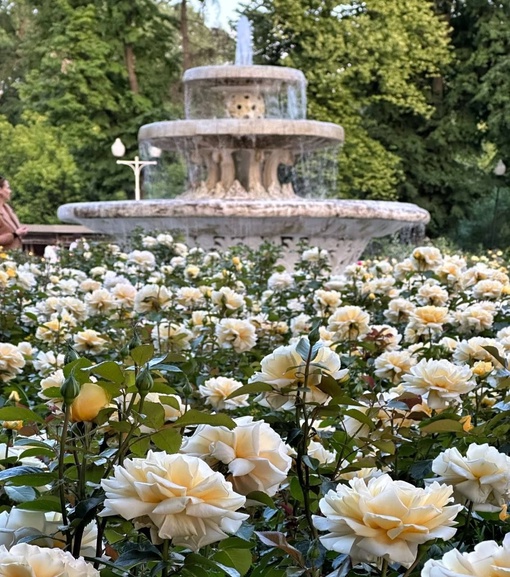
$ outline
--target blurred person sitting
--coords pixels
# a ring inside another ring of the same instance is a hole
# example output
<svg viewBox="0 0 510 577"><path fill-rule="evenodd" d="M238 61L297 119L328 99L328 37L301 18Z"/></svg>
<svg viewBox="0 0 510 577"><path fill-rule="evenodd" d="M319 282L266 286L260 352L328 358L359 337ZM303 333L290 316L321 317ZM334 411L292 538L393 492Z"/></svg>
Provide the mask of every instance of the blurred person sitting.
<svg viewBox="0 0 510 577"><path fill-rule="evenodd" d="M8 203L11 196L11 189L8 180L0 175L0 246L8 250L22 248L22 238L28 233L28 227L22 225L15 213Z"/></svg>

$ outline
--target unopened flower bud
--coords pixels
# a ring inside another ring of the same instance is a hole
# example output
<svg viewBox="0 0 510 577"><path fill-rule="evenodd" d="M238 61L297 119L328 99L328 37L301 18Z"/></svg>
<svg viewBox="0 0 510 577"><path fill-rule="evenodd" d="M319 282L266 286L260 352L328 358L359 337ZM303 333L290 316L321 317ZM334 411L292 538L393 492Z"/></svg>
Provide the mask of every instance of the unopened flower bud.
<svg viewBox="0 0 510 577"><path fill-rule="evenodd" d="M65 353L64 361L64 365L65 365L74 361L78 359L79 357L78 353L76 351L72 346L68 345L66 355Z"/></svg>
<svg viewBox="0 0 510 577"><path fill-rule="evenodd" d="M16 403L20 402L20 397L18 392L14 390L9 394L8 400L11 402Z"/></svg>
<svg viewBox="0 0 510 577"><path fill-rule="evenodd" d="M143 344L138 333L138 332L135 331L131 340L128 344L128 347L130 351L139 346Z"/></svg>
<svg viewBox="0 0 510 577"><path fill-rule="evenodd" d="M2 424L2 428L9 430L14 430L19 431L23 426L23 421L21 420L18 420L14 421L3 421Z"/></svg>
<svg viewBox="0 0 510 577"><path fill-rule="evenodd" d="M60 393L66 405L71 405L74 400L78 395L80 391L80 385L72 371L71 373L64 381L60 388Z"/></svg>
<svg viewBox="0 0 510 577"><path fill-rule="evenodd" d="M139 373L135 381L135 385L137 389L140 394L145 394L151 391L153 387L154 383L149 367L146 365Z"/></svg>

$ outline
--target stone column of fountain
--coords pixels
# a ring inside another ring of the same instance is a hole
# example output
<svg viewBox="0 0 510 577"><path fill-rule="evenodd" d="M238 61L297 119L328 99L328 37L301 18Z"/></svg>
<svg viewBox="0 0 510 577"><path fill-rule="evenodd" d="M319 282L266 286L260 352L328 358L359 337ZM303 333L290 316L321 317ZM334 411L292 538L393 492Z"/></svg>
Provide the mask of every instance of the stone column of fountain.
<svg viewBox="0 0 510 577"><path fill-rule="evenodd" d="M341 145L344 139L343 129L336 124L306 120L306 81L301 71L282 67L251 65L251 39L248 21L244 17L239 21L236 65L201 67L188 70L184 76L186 120L158 122L140 127L139 140L142 147L156 147L165 152L179 152L185 156L189 171L187 189L176 199L161 199L67 204L59 208L58 217L65 222L78 222L96 231L123 237L137 227L153 230L180 231L188 242L205 248L221 249L240 242L256 248L263 240L271 240L286 246L285 264L292 264L297 244L303 239L330 252L334 273L357 259L371 238L391 234L406 226L429 222L428 212L410 203L303 198L297 195L291 178L281 178L282 172L289 174L300 170L300 164L310 153ZM315 178L311 174L308 186L313 190Z"/></svg>

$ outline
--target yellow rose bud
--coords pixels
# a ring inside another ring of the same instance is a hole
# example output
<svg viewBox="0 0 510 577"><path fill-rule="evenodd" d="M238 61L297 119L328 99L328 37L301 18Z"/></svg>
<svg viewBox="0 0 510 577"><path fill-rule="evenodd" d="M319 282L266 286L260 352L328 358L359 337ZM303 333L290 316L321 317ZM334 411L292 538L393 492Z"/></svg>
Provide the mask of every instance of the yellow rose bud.
<svg viewBox="0 0 510 577"><path fill-rule="evenodd" d="M14 390L9 394L8 400L14 403L16 403L20 402L20 397L18 392Z"/></svg>
<svg viewBox="0 0 510 577"><path fill-rule="evenodd" d="M460 419L460 421L463 427L464 432L467 432L471 431L474 427L471 422L471 416L469 415Z"/></svg>
<svg viewBox="0 0 510 577"><path fill-rule="evenodd" d="M374 300L376 299L376 295L374 293L370 293L368 296L368 297L370 300Z"/></svg>
<svg viewBox="0 0 510 577"><path fill-rule="evenodd" d="M71 408L71 419L73 422L88 421L93 421L97 416L100 410L109 406L110 400L105 390L99 385L92 383L84 383L81 388L79 393L72 403Z"/></svg>
<svg viewBox="0 0 510 577"><path fill-rule="evenodd" d="M507 512L507 504L503 504L501 510L501 511L499 514L499 519L504 522L510 517Z"/></svg>
<svg viewBox="0 0 510 577"><path fill-rule="evenodd" d="M235 255L232 259L232 264L236 266L240 264L240 258L236 256Z"/></svg>
<svg viewBox="0 0 510 577"><path fill-rule="evenodd" d="M8 257L8 254L4 252L0 253L0 258L5 259L9 258Z"/></svg>
<svg viewBox="0 0 510 577"><path fill-rule="evenodd" d="M20 420L16 421L5 421L1 424L4 429L13 430L19 431L23 426L23 421Z"/></svg>
<svg viewBox="0 0 510 577"><path fill-rule="evenodd" d="M507 284L503 286L502 290L502 294L506 294L506 295L510 294L510 284Z"/></svg>
<svg viewBox="0 0 510 577"><path fill-rule="evenodd" d="M477 376L482 377L488 375L494 368L491 362L489 361L478 361L473 365L472 369L473 373Z"/></svg>

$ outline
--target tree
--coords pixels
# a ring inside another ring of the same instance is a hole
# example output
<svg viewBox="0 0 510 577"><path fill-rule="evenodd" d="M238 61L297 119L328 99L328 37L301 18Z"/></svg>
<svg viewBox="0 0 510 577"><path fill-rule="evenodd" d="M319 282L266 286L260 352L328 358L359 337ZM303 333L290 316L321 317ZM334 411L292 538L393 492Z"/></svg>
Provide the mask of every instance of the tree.
<svg viewBox="0 0 510 577"><path fill-rule="evenodd" d="M59 206L64 203L78 201L80 197L79 170L70 152L65 145L63 136L60 130L49 125L43 117L34 114L24 113L23 122L13 127L4 116L0 116L0 174L7 176L13 189L13 204L20 219L25 223L53 223L58 222L56 214Z"/></svg>
<svg viewBox="0 0 510 577"><path fill-rule="evenodd" d="M413 0L404 3L382 0L352 1L339 4L331 0L266 0L248 8L247 15L254 22L256 51L263 63L293 66L304 71L308 80L309 117L342 124L346 130L346 143L340 159L339 195L344 197L393 199L397 197L397 186L403 179L403 159L371 133L375 119L372 111L381 106L388 106L400 113L427 119L435 111L430 101L430 88L432 80L449 61L447 25L436 16L431 1Z"/></svg>

